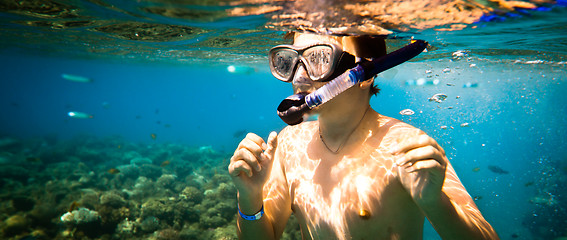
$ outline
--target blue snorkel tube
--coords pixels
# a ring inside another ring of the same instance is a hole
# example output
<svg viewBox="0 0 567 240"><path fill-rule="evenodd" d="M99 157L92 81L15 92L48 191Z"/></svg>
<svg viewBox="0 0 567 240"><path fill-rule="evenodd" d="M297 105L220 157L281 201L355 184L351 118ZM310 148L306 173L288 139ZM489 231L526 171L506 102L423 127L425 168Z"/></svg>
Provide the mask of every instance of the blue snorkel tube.
<svg viewBox="0 0 567 240"><path fill-rule="evenodd" d="M277 109L278 116L285 122L290 125L295 125L302 122L310 110L328 101L344 91L358 83L368 79L384 71L403 63L420 54L427 47L428 43L422 40L413 40L411 44L379 58L369 61L361 62L355 67L348 70L320 88L310 94L302 93L295 94L283 100L280 104Z"/></svg>

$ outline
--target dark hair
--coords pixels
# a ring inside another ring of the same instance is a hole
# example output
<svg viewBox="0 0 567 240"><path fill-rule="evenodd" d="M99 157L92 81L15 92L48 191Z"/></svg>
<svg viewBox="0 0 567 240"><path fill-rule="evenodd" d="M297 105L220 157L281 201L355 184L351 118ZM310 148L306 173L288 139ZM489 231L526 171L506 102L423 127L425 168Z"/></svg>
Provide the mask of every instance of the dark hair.
<svg viewBox="0 0 567 240"><path fill-rule="evenodd" d="M383 56L387 54L386 45L384 37L380 36L373 36L366 35L360 36L353 37L356 44L356 52L359 57L366 58L375 58ZM380 88L374 83L370 88L369 93L370 91L370 96L376 95L380 92Z"/></svg>
<svg viewBox="0 0 567 240"><path fill-rule="evenodd" d="M379 93L381 89L375 84L373 84L370 88L370 95L371 97L374 95L380 94Z"/></svg>

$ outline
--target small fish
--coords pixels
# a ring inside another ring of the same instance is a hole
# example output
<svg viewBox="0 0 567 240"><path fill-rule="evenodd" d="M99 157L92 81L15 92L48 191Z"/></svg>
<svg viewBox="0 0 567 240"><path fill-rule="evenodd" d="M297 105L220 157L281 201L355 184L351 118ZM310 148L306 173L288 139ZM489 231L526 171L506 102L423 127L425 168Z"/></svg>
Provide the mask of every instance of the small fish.
<svg viewBox="0 0 567 240"><path fill-rule="evenodd" d="M155 133L151 133L150 135L153 140L156 140L157 136Z"/></svg>
<svg viewBox="0 0 567 240"><path fill-rule="evenodd" d="M171 124L164 124L164 127L169 128L171 127Z"/></svg>
<svg viewBox="0 0 567 240"><path fill-rule="evenodd" d="M107 171L107 172L111 174L116 174L120 173L120 170L119 170L115 168L112 168Z"/></svg>
<svg viewBox="0 0 567 240"><path fill-rule="evenodd" d="M234 132L233 135L234 138L238 138L239 139L243 137L247 134L247 132L244 128L243 130L239 130Z"/></svg>
<svg viewBox="0 0 567 240"><path fill-rule="evenodd" d="M119 145L118 144L117 149L121 149L122 147L123 146Z"/></svg>
<svg viewBox="0 0 567 240"><path fill-rule="evenodd" d="M534 181L530 181L526 183L523 185L526 187L534 185Z"/></svg>
<svg viewBox="0 0 567 240"><path fill-rule="evenodd" d="M413 110L409 109L405 109L403 110L398 113L402 115L409 116L415 114L415 112Z"/></svg>
<svg viewBox="0 0 567 240"><path fill-rule="evenodd" d="M484 197L480 196L476 196L472 198L476 201L483 199L482 198Z"/></svg>
<svg viewBox="0 0 567 240"><path fill-rule="evenodd" d="M459 126L464 127L468 127L469 125L469 123L463 123Z"/></svg>
<svg viewBox="0 0 567 240"><path fill-rule="evenodd" d="M163 161L160 165L160 167L165 167L169 165L171 163L170 160L167 160Z"/></svg>
<svg viewBox="0 0 567 240"><path fill-rule="evenodd" d="M509 174L509 172L504 170L501 168L497 166L491 165L487 167L489 168L488 169L493 172L499 174Z"/></svg>
<svg viewBox="0 0 567 240"><path fill-rule="evenodd" d="M73 201L69 208L69 212L71 212L78 209L80 206L80 204L78 202L74 201Z"/></svg>
<svg viewBox="0 0 567 240"><path fill-rule="evenodd" d="M480 167L476 167L471 170L474 172L479 172L480 171Z"/></svg>
<svg viewBox="0 0 567 240"><path fill-rule="evenodd" d="M447 95L442 93L438 93L429 98L427 99L431 102L433 101L439 103L440 103L444 101L447 97Z"/></svg>
<svg viewBox="0 0 567 240"><path fill-rule="evenodd" d="M61 74L62 78L66 80L76 82L89 83L93 82L93 79L86 77L76 75L68 74Z"/></svg>
<svg viewBox="0 0 567 240"><path fill-rule="evenodd" d="M68 116L72 118L83 119L91 119L95 117L93 115L81 112L74 111L70 111L69 113L68 111Z"/></svg>

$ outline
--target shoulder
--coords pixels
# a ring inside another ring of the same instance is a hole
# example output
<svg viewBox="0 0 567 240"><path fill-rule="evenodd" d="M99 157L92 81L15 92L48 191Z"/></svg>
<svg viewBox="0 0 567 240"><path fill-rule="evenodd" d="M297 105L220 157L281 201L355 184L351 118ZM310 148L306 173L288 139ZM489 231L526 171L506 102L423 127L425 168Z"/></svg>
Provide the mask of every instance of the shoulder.
<svg viewBox="0 0 567 240"><path fill-rule="evenodd" d="M422 130L400 120L390 117L382 115L379 115L377 123L380 128L385 132L384 137L390 139L402 139L419 135L426 134Z"/></svg>

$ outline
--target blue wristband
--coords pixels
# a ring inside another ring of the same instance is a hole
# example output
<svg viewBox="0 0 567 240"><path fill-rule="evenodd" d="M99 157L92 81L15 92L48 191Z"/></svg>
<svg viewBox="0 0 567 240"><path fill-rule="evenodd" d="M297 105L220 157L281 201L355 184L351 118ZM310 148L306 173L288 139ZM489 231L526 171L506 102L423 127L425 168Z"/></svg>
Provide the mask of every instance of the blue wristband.
<svg viewBox="0 0 567 240"><path fill-rule="evenodd" d="M264 209L263 204L260 210L260 211L253 215L246 215L241 212L239 206L238 209L239 214L243 219L248 220L258 220L262 217L264 213Z"/></svg>

